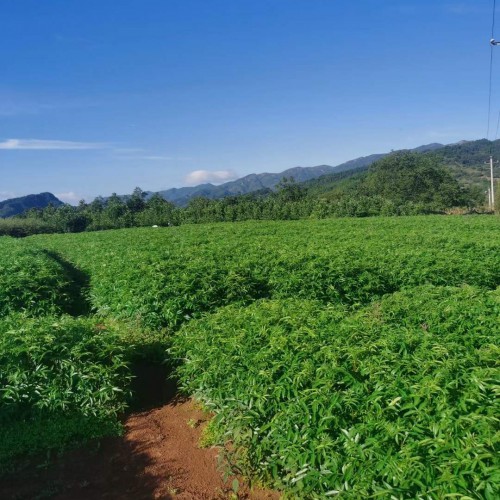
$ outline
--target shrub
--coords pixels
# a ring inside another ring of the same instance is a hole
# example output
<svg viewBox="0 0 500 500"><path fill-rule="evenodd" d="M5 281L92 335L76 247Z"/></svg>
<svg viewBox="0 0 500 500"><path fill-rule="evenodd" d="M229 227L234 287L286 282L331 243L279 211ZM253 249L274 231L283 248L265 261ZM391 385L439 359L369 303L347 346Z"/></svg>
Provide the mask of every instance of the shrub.
<svg viewBox="0 0 500 500"><path fill-rule="evenodd" d="M131 377L125 359L126 351L118 333L97 323L95 319L47 316L35 319L17 314L0 319L0 471L5 470L13 459L49 449L60 449L71 443L82 441L119 431L117 416L125 407Z"/></svg>
<svg viewBox="0 0 500 500"><path fill-rule="evenodd" d="M259 301L246 308L230 306L204 318L188 322L174 338L173 354L183 361L178 370L184 390L202 400L216 414L214 425L222 442L230 441L237 460L250 471L299 496L322 498L339 494L347 498L387 497L396 498L442 498L448 494L493 499L498 495L498 417L500 406L495 396L498 373L500 326L500 291L484 293L480 289L425 286L393 294L357 312L305 300Z"/></svg>
<svg viewBox="0 0 500 500"><path fill-rule="evenodd" d="M35 247L28 247L22 242L12 241L12 243L0 245L0 317L9 313L23 311L32 314L59 313L66 311L74 310L76 306L75 301L74 284L68 270L45 250Z"/></svg>

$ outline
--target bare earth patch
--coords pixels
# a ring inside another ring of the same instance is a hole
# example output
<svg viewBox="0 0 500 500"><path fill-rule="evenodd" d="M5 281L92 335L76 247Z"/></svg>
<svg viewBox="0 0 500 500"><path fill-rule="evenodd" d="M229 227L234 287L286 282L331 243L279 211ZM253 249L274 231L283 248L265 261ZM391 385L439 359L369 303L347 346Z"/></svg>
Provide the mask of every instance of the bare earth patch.
<svg viewBox="0 0 500 500"><path fill-rule="evenodd" d="M48 468L30 468L10 478L2 480L0 487L0 498L16 500L42 498L81 500L104 499L146 499L211 500L231 498L233 476L224 484L221 472L217 467L217 448L201 449L198 444L206 418L191 400L174 400L165 406L129 416L125 423L126 432L123 437L104 440L98 450L77 450L67 453ZM280 498L279 493L260 489L252 489L239 477L240 485L237 499L276 500Z"/></svg>

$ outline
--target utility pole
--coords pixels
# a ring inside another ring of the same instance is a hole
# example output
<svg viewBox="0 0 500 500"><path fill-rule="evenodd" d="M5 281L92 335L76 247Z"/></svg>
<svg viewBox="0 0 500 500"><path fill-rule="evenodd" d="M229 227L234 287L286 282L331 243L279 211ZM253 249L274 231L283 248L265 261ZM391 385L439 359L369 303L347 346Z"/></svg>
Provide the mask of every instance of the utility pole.
<svg viewBox="0 0 500 500"><path fill-rule="evenodd" d="M485 163L488 164L489 162L490 168L490 186L488 189L488 201L489 209L493 211L495 210L495 206L494 185L494 174L493 167L494 163L499 163L493 161L493 157L494 156L490 155L490 161Z"/></svg>
<svg viewBox="0 0 500 500"><path fill-rule="evenodd" d="M488 198L489 206L490 210L495 211L495 203L494 182L494 171L493 169L494 163L499 163L493 161L493 157L494 156L490 155L489 166L490 164L490 187L488 190Z"/></svg>
<svg viewBox="0 0 500 500"><path fill-rule="evenodd" d="M491 154L490 156L490 176L491 188L490 186L491 192L491 208L493 212L495 209L495 204L494 185L493 166L493 158Z"/></svg>

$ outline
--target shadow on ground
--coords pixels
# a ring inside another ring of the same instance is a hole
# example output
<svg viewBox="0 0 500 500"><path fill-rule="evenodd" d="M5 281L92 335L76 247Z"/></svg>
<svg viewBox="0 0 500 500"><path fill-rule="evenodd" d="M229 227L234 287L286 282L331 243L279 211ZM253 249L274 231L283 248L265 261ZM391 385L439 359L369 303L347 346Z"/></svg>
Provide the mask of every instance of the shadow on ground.
<svg viewBox="0 0 500 500"><path fill-rule="evenodd" d="M131 386L133 397L129 408L134 411L143 411L165 405L169 403L176 397L178 390L177 381L170 377L170 370L165 364L157 363L152 363L146 360L136 361L131 364L131 371L133 375Z"/></svg>
<svg viewBox="0 0 500 500"><path fill-rule="evenodd" d="M85 316L90 314L92 308L89 297L90 283L90 278L88 274L79 269L56 252L44 249L43 252L50 258L59 264L63 270L69 282L66 292L70 300L65 305L64 312L72 316Z"/></svg>
<svg viewBox="0 0 500 500"><path fill-rule="evenodd" d="M4 500L31 500L38 499L81 500L104 499L152 499L161 482L160 478L147 474L147 469L153 465L152 457L147 452L142 452L139 444L122 438L107 438L87 448L67 452L41 465L32 464L14 475L0 479L0 498ZM166 492L161 498L174 498Z"/></svg>

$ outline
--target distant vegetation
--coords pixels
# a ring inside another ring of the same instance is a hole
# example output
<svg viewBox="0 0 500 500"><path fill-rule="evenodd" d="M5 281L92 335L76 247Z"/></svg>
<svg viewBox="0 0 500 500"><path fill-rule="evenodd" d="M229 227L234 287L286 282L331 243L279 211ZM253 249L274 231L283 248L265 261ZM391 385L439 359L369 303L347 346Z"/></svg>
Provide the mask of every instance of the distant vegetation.
<svg viewBox="0 0 500 500"><path fill-rule="evenodd" d="M143 226L173 226L188 223L230 222L246 220L281 220L351 216L362 217L381 215L387 216L441 213L457 206L469 211L484 204L484 193L475 185L463 187L433 154L399 152L385 157L374 163L366 171L363 166L299 184L292 178L283 178L274 191L263 190L240 196L230 196L220 199L194 198L184 207L177 206L156 194L148 198L142 190L137 188L132 195L125 198L114 195L106 200L98 198L89 204L82 202L76 207L65 205L58 208L51 206L42 210L32 209L24 213L22 217L0 222L0 233L15 236L47 232L77 232Z"/></svg>
<svg viewBox="0 0 500 500"><path fill-rule="evenodd" d="M490 174L488 161L491 154L496 159L500 159L500 140L492 141L484 139L475 141L464 141L458 144L446 146L428 154L435 158L442 164L450 168L457 179L465 185L476 185L486 189L488 179Z"/></svg>
<svg viewBox="0 0 500 500"><path fill-rule="evenodd" d="M18 215L30 209L44 208L49 204L55 207L63 205L61 201L51 193L45 192L47 193L34 194L21 197L8 199L9 200L0 201L0 218L10 217Z"/></svg>
<svg viewBox="0 0 500 500"><path fill-rule="evenodd" d="M131 403L135 361L157 363L174 368L183 391L198 398L215 415L206 433L205 443L230 444L229 462L298 498L326 498L340 494L343 498L498 498L498 390L500 326L500 235L498 221L492 217L427 217L344 219L273 222L267 221L141 229L0 239L0 474L5 474L23 459L120 431L119 416ZM297 185L283 186L286 196L297 196Z"/></svg>

